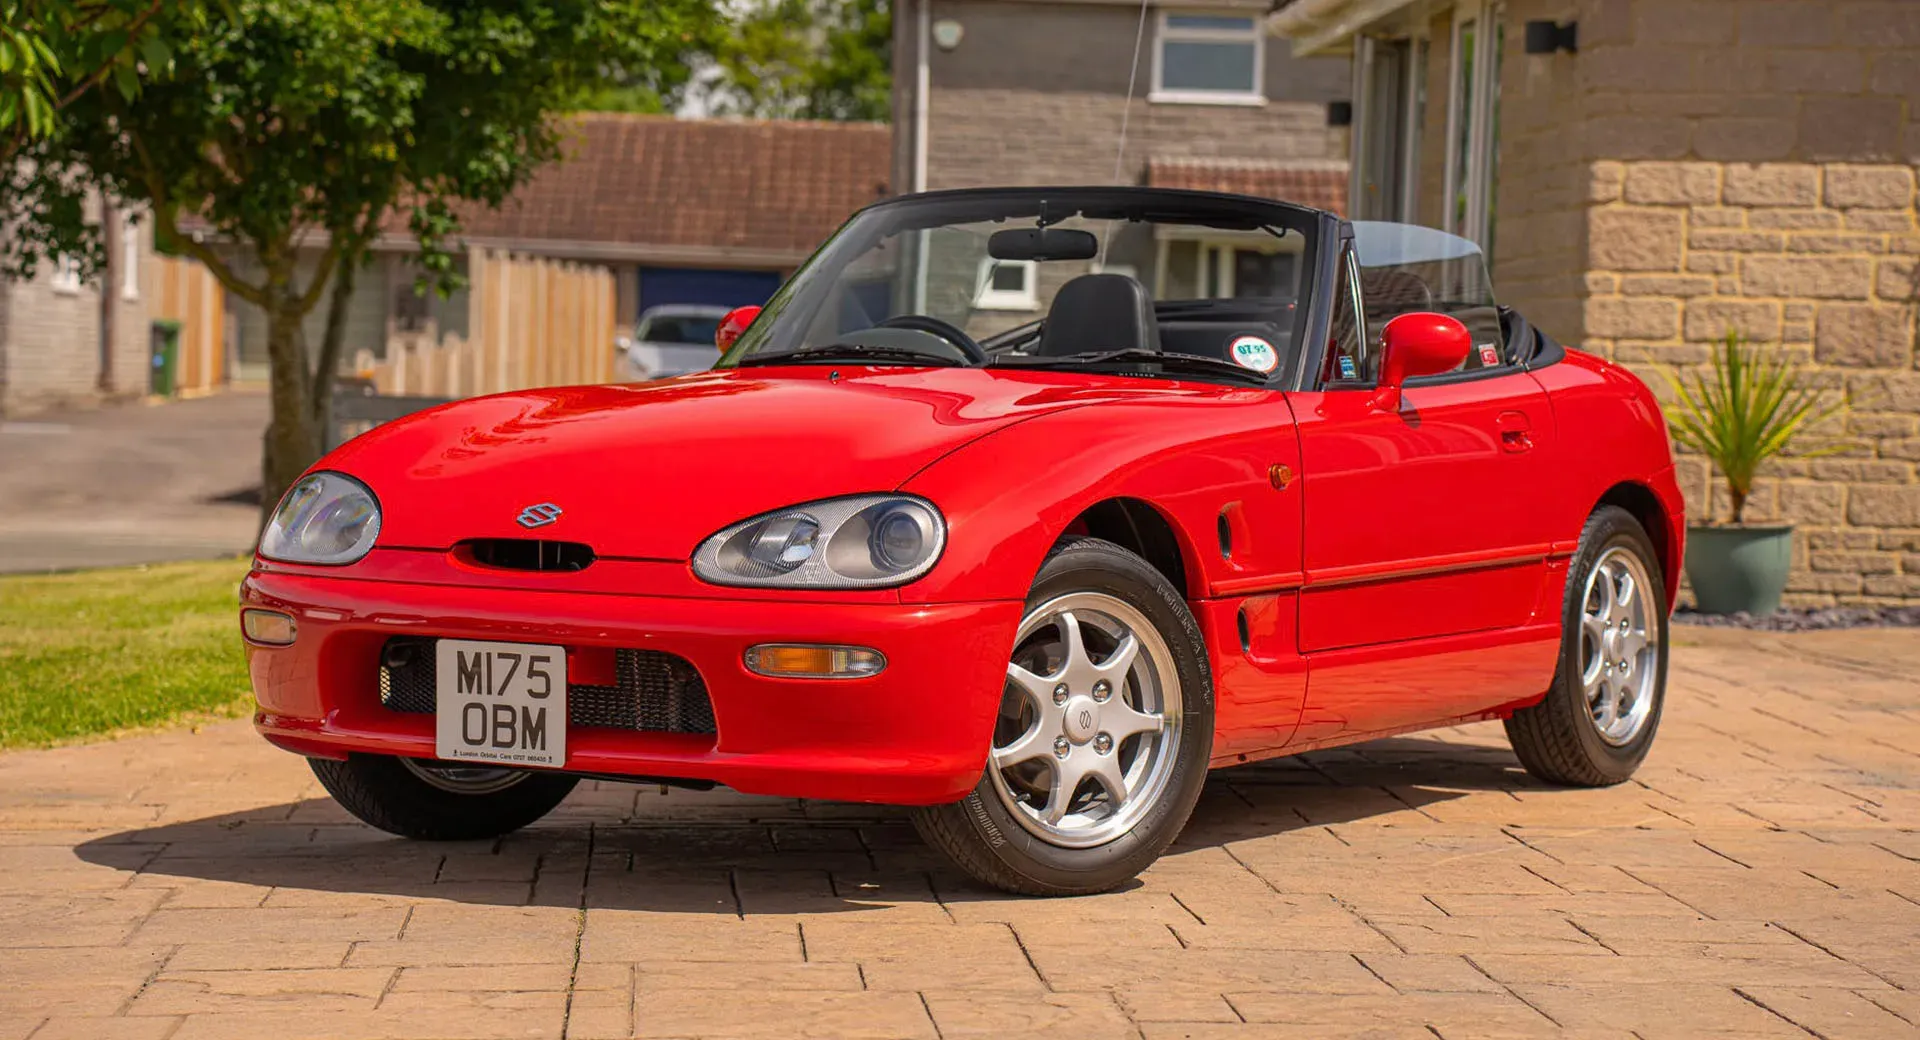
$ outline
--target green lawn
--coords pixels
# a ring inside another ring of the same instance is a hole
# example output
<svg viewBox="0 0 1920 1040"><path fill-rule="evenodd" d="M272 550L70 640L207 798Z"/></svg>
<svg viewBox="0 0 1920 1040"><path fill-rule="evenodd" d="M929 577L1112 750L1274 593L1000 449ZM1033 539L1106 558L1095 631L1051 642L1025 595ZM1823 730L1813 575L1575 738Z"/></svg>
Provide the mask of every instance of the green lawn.
<svg viewBox="0 0 1920 1040"><path fill-rule="evenodd" d="M41 576L0 576L0 748L45 745L125 729L153 726L193 714L244 715L251 703L237 616L237 587L247 568L242 559Z"/></svg>

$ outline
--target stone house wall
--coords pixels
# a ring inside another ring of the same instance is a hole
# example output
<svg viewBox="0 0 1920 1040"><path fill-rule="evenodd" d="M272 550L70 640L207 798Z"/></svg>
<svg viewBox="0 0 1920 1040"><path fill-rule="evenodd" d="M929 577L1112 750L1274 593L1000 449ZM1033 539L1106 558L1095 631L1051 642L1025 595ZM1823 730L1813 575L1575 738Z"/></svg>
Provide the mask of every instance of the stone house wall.
<svg viewBox="0 0 1920 1040"><path fill-rule="evenodd" d="M1797 529L1790 604L1920 601L1920 378L1915 349L1920 223L1916 223L1915 164L1920 161L1920 2L1885 0L1510 0L1502 79L1493 278L1500 295L1558 338L1628 364L1664 397L1670 396L1660 372L1698 365L1728 329L1791 352L1847 411L1798 443L1802 452L1841 447L1837 456L1787 458L1765 467L1746 510L1749 521L1792 521ZM1437 223L1444 145L1448 22L1433 22L1421 220ZM1727 498L1703 458L1679 456L1690 519L1726 518ZM1525 20L1579 21L1579 53L1528 57L1521 50Z"/></svg>

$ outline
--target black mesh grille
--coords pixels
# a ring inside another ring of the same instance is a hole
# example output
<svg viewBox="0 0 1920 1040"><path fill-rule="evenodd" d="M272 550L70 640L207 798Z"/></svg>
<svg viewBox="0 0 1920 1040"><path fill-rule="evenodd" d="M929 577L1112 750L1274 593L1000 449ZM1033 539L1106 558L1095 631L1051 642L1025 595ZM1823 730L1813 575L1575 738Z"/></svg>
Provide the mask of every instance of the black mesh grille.
<svg viewBox="0 0 1920 1040"><path fill-rule="evenodd" d="M616 685L568 685L569 721L572 726L655 732L710 734L717 733L710 700L701 677L688 661L676 655L657 651L623 649L616 651ZM433 639L403 637L389 640L383 651L379 680L381 702L391 710L410 713L433 713L436 699L436 657Z"/></svg>

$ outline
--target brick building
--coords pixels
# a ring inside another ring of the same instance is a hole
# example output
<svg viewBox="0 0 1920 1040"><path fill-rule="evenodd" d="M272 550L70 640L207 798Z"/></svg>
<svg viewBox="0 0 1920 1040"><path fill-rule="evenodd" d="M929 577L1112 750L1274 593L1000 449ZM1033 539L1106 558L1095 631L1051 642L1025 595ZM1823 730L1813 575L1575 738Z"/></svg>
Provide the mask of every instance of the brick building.
<svg viewBox="0 0 1920 1040"><path fill-rule="evenodd" d="M1879 0L1289 0L1268 21L1300 54L1348 57L1356 104L1352 183L1355 216L1426 223L1473 237L1488 249L1499 294L1559 338L1640 368L1662 390L1652 365L1697 365L1727 329L1793 350L1849 409L1804 445L1847 441L1838 457L1785 459L1763 470L1747 518L1793 521L1799 530L1789 600L1802 603L1920 601L1920 378L1914 350L1920 233L1915 207L1915 164L1920 161L1920 1ZM1724 516L1725 500L1703 459L1680 458L1692 516Z"/></svg>
<svg viewBox="0 0 1920 1040"><path fill-rule="evenodd" d="M1348 97L1346 61L1296 58L1261 26L1268 0L1141 3L1137 0L901 0L894 8L893 183L904 191L1003 185L1121 184L1245 191L1338 210L1345 207L1347 131L1330 118L1330 103ZM1271 282L1294 258L1262 236L1227 234L1117 242L1107 267L1129 269L1159 289L1181 284L1188 294L1230 295ZM974 321L969 330L980 335L1039 317L1057 285L1081 269L1066 265L1003 264L976 277L995 282L996 318ZM976 274L971 263L951 277L970 295ZM944 280L936 256L933 277Z"/></svg>
<svg viewBox="0 0 1920 1040"><path fill-rule="evenodd" d="M83 284L70 264L43 263L33 280L0 279L0 417L26 415L53 408L145 393L149 384L151 228L122 218L117 223L108 269L100 276Z"/></svg>

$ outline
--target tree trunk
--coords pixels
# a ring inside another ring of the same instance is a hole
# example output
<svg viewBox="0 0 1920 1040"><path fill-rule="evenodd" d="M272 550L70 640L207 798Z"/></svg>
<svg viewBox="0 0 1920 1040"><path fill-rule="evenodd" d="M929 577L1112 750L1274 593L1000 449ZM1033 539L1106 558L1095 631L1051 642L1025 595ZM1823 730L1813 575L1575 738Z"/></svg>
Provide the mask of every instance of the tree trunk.
<svg viewBox="0 0 1920 1040"><path fill-rule="evenodd" d="M267 313L271 417L263 442L261 515L263 527L286 490L321 454L324 428L316 422L311 406L311 377L302 326L303 312L296 297L283 291L270 296Z"/></svg>
<svg viewBox="0 0 1920 1040"><path fill-rule="evenodd" d="M309 410L318 429L323 432L330 428L332 409L332 393L343 349L347 313L362 260L356 251L348 251L339 261L334 274L322 343L309 390Z"/></svg>
<svg viewBox="0 0 1920 1040"><path fill-rule="evenodd" d="M1731 501L1731 521L1733 525L1740 525L1743 519L1744 507L1748 495L1747 491L1736 485L1729 483L1728 487Z"/></svg>

